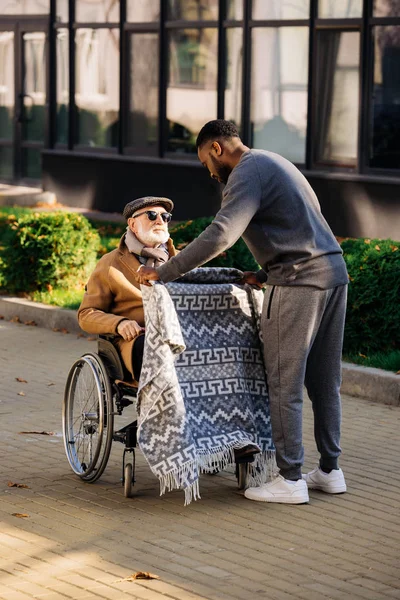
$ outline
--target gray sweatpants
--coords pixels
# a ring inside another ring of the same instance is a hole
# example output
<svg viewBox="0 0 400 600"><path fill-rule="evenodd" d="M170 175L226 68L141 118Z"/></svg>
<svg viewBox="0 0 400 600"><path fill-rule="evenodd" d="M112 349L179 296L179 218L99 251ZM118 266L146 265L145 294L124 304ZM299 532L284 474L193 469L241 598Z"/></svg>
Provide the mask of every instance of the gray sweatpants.
<svg viewBox="0 0 400 600"><path fill-rule="evenodd" d="M341 451L340 445L341 401L340 396L341 374L341 358L347 294L347 285L325 290L303 286L267 286L264 301L261 320L270 404L272 432L278 467L282 476L287 479L296 480L300 478L304 455L302 440L302 420L303 388L304 384L312 403L314 415L314 434L320 457L320 466L327 469L338 468L337 461Z"/></svg>

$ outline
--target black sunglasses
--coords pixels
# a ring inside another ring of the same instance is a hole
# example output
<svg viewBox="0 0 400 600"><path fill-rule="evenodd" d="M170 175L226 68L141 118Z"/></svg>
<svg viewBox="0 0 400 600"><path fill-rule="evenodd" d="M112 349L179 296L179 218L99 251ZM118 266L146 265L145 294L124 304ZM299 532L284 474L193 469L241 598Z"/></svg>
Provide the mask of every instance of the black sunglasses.
<svg viewBox="0 0 400 600"><path fill-rule="evenodd" d="M154 221L157 219L158 215L160 215L163 221L167 223L171 221L172 215L170 212L159 213L156 211L150 210L146 210L148 211L143 211L143 212L133 216L132 218L135 218L140 216L144 214L146 214L148 218L150 221Z"/></svg>

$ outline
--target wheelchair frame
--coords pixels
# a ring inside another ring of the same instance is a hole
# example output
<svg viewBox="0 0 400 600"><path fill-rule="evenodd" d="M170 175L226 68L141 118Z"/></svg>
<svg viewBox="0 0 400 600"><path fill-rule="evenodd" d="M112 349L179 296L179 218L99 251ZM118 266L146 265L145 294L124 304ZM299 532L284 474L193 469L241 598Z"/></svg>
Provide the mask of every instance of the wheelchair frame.
<svg viewBox="0 0 400 600"><path fill-rule="evenodd" d="M112 342L113 335L100 335L98 339L98 353L87 352L74 362L69 372L65 388L62 415L62 423L65 451L72 471L84 481L91 484L97 481L106 468L110 454L113 440L124 444L122 463L122 483L125 497L132 497L132 488L135 482L135 449L137 445L137 420L114 432L114 417L122 414L124 409L133 404L137 395L137 387L130 383L131 378L125 368L117 350ZM239 490L246 487L249 463L254 460L254 455L250 454L236 459L236 475Z"/></svg>

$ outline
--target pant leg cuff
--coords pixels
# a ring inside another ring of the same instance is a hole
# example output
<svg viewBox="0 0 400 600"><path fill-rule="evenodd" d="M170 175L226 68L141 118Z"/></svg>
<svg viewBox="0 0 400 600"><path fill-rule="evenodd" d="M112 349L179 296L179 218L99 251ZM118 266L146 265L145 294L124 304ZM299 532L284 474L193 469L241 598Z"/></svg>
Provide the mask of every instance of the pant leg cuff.
<svg viewBox="0 0 400 600"><path fill-rule="evenodd" d="M325 458L321 458L319 464L320 468L323 469L338 469L338 458L336 457L329 457Z"/></svg>

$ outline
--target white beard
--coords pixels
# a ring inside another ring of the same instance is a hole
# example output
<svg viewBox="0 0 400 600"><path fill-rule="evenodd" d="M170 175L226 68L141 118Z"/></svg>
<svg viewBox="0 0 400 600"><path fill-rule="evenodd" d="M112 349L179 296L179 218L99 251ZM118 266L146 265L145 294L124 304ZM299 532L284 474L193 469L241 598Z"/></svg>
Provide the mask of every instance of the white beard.
<svg viewBox="0 0 400 600"><path fill-rule="evenodd" d="M151 229L147 231L143 231L141 224L137 223L137 229L136 236L139 241L146 246L151 247L162 244L166 243L170 236L168 230L163 230L155 231Z"/></svg>

